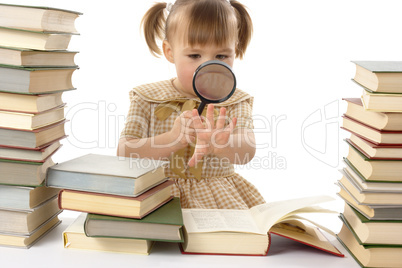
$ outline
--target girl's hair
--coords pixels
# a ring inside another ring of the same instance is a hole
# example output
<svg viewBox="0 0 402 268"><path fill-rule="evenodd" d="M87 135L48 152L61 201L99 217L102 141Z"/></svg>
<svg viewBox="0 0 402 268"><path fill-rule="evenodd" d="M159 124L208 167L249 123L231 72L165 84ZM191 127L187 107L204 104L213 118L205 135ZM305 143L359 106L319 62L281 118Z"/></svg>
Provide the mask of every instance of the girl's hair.
<svg viewBox="0 0 402 268"><path fill-rule="evenodd" d="M165 3L157 3L150 8L144 16L141 23L143 28L146 41L151 53L156 56L162 55L161 49L158 45L158 40L164 40L171 41L178 28L184 25L188 28L182 34L187 35L187 41L190 46L197 45L204 45L211 42L218 46L226 44L234 39L236 43L235 53L238 58L242 59L250 41L253 29L251 18L244 5L235 0L177 0L174 5L170 6ZM170 12L166 11L169 6Z"/></svg>

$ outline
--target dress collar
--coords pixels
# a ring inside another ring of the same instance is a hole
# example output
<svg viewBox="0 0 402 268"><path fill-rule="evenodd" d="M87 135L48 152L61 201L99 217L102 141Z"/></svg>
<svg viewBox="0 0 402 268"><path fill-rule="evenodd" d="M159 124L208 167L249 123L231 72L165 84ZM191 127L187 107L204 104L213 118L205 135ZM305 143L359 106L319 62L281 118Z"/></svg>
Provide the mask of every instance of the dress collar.
<svg viewBox="0 0 402 268"><path fill-rule="evenodd" d="M186 100L190 99L179 92L174 88L173 83L174 77L172 79L161 81L154 83L142 85L135 88L132 90L136 93L143 99L150 102L162 103L177 100ZM216 106L226 106L238 103L247 99L253 98L252 96L245 92L237 88L233 95L227 100L221 103L213 104ZM193 98L196 102L200 102L200 98Z"/></svg>

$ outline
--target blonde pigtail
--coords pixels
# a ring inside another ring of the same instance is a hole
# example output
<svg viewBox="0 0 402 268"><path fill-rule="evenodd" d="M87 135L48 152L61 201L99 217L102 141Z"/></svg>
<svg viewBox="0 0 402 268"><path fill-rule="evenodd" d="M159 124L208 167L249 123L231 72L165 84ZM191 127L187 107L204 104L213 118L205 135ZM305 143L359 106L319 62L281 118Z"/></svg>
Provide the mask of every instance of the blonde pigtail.
<svg viewBox="0 0 402 268"><path fill-rule="evenodd" d="M143 29L145 39L150 51L154 56L158 57L162 55L162 51L158 45L158 40L163 40L165 37L165 33L166 17L165 12L167 5L166 3L157 3L151 7L146 13L143 18L141 22L141 26Z"/></svg>
<svg viewBox="0 0 402 268"><path fill-rule="evenodd" d="M238 42L236 48L236 56L241 59L242 59L250 42L252 36L253 28L252 22L251 18L244 5L243 5L239 2L235 0L231 0L230 3L231 5L234 9L236 14L238 27Z"/></svg>

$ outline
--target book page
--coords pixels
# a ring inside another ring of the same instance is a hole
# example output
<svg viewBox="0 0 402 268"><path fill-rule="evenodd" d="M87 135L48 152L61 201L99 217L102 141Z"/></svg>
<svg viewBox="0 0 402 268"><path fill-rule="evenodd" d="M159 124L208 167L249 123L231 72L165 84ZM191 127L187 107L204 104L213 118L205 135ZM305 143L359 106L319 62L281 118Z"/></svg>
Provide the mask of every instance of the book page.
<svg viewBox="0 0 402 268"><path fill-rule="evenodd" d="M263 204L254 207L250 209L250 211L256 223L259 228L263 233L267 233L272 226L276 223L283 219L292 212L297 211L300 213L300 209L305 208L305 210L310 210L306 208L319 203L335 200L332 197L326 196L315 196L309 197L280 201ZM315 212L320 212L319 207L315 207L310 209ZM322 212L328 212L323 209Z"/></svg>
<svg viewBox="0 0 402 268"><path fill-rule="evenodd" d="M188 233L201 232L219 232L223 231L230 232L243 232L263 234L257 226L251 215L249 210L232 210L226 209L222 210L216 209L183 209L183 219L184 225Z"/></svg>

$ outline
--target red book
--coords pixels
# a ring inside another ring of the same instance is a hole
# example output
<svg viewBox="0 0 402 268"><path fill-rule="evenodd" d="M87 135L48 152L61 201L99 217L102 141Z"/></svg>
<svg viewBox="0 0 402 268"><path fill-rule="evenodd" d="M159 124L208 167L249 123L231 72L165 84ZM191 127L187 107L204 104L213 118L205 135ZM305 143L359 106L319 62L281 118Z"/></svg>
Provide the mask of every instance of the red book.
<svg viewBox="0 0 402 268"><path fill-rule="evenodd" d="M348 116L344 114L343 119L343 124L341 128L350 132L355 135L371 142L377 145L402 145L402 131L386 131L377 129L367 125Z"/></svg>
<svg viewBox="0 0 402 268"><path fill-rule="evenodd" d="M402 145L378 145L371 142L352 133L350 139L346 139L346 142L353 145L353 146L369 159L374 160L402 160Z"/></svg>

